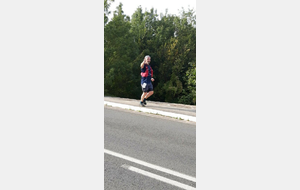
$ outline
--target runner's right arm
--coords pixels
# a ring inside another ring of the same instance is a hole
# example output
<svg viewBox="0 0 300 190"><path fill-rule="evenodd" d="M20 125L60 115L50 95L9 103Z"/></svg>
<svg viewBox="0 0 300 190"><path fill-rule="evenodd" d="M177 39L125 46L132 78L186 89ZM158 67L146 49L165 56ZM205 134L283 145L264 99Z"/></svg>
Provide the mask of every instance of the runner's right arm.
<svg viewBox="0 0 300 190"><path fill-rule="evenodd" d="M145 60L146 59L144 59L140 66L142 67L140 68L144 68Z"/></svg>

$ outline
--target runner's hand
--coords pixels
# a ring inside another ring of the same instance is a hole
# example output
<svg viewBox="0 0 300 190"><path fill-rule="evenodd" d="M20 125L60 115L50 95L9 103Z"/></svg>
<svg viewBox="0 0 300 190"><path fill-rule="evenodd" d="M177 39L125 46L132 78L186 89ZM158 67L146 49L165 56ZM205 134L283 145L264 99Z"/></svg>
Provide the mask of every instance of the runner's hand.
<svg viewBox="0 0 300 190"><path fill-rule="evenodd" d="M154 80L154 78L151 78L152 83Z"/></svg>

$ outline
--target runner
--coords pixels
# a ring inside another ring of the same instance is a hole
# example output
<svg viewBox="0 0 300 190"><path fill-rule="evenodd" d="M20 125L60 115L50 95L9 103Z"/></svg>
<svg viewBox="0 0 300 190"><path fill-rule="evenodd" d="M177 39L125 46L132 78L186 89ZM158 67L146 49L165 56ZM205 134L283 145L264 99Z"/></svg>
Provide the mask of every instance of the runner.
<svg viewBox="0 0 300 190"><path fill-rule="evenodd" d="M153 88L152 82L154 81L153 75L153 71L150 65L151 59L152 58L148 55L146 55L143 61L140 66L141 66L141 85L143 93L141 96L140 105L144 107L147 103L146 102L147 98L148 98L154 93Z"/></svg>

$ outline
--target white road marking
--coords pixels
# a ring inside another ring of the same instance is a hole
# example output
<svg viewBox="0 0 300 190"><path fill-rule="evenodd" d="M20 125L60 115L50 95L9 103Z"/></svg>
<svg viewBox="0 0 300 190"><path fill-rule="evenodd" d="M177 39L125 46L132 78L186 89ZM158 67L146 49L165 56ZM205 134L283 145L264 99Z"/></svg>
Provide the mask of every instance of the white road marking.
<svg viewBox="0 0 300 190"><path fill-rule="evenodd" d="M196 122L196 117L180 114L179 114L168 112L157 110L141 107L134 106L128 105L117 103L112 102L104 101L104 104L106 104L113 107L117 107L125 109L131 109L137 111L139 111L156 114L167 116L173 117L175 118L179 118L190 121Z"/></svg>
<svg viewBox="0 0 300 190"><path fill-rule="evenodd" d="M163 172L170 174L174 176L175 176L191 181L196 182L196 178L191 176L190 176L165 168L152 164L136 159L125 155L108 150L104 149L104 153L124 159L138 164Z"/></svg>
<svg viewBox="0 0 300 190"><path fill-rule="evenodd" d="M126 165L122 165L121 167L122 167L135 172L149 177L153 178L157 180L159 180L172 185L175 186L179 187L183 189L190 190L195 190L196 188L189 186L167 178L154 174L150 172L145 171L135 167Z"/></svg>

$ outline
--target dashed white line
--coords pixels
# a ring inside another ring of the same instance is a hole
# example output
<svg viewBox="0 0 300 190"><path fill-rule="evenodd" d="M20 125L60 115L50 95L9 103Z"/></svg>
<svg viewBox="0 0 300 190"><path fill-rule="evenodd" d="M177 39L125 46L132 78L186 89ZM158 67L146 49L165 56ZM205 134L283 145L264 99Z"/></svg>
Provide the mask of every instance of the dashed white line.
<svg viewBox="0 0 300 190"><path fill-rule="evenodd" d="M143 161L118 153L108 150L104 149L104 153L109 154L113 156L115 156L129 161L142 165L156 170L170 174L174 176L175 176L191 181L196 182L196 178L185 174L180 173L176 171L175 171L165 168Z"/></svg>
<svg viewBox="0 0 300 190"><path fill-rule="evenodd" d="M135 167L127 165L122 165L121 167L125 168L132 171L155 179L172 185L175 186L179 187L183 189L190 190L195 190L196 188L189 186L167 178L154 174L150 172L145 171Z"/></svg>

